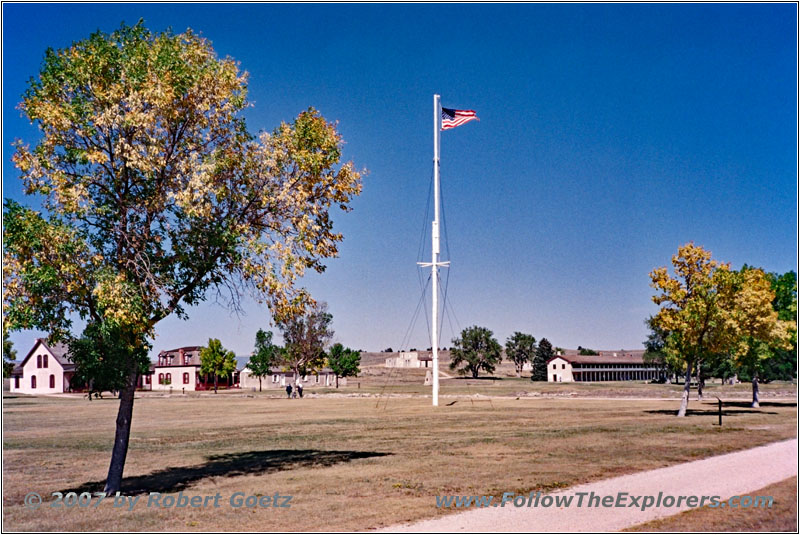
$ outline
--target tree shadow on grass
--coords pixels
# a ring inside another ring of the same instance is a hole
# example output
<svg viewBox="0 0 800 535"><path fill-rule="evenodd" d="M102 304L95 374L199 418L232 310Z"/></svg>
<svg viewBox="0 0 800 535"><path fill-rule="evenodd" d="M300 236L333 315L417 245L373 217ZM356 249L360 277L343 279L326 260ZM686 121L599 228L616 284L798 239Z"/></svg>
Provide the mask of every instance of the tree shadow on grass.
<svg viewBox="0 0 800 535"><path fill-rule="evenodd" d="M768 407L784 407L788 408L793 407L797 407L797 403L789 401L784 402L774 401L764 401L759 403L761 408ZM744 407L746 408L751 406L751 401L723 401L723 406Z"/></svg>
<svg viewBox="0 0 800 535"><path fill-rule="evenodd" d="M152 492L169 493L181 491L199 480L214 477L232 477L251 474L267 474L292 469L314 467L326 467L358 459L391 455L391 453L363 451L282 450L265 450L209 456L207 462L199 465L167 468L142 476L128 477L123 480L120 492L125 495L143 494ZM80 487L61 491L65 494L69 492L102 492L105 481L84 482Z"/></svg>
<svg viewBox="0 0 800 535"><path fill-rule="evenodd" d="M746 410L726 409L723 405L722 416L728 416L742 414L764 414L775 415L780 413L774 412L764 411L757 409ZM696 416L717 416L719 413L718 409L687 409L686 414L687 417ZM650 410L642 411L648 414L673 415L677 415L678 409L664 410Z"/></svg>

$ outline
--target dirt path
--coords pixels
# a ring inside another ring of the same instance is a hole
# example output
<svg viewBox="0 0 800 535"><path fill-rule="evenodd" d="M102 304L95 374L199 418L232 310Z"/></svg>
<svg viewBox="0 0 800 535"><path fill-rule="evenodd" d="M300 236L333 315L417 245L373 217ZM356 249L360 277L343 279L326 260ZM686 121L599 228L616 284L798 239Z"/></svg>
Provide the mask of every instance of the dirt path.
<svg viewBox="0 0 800 535"><path fill-rule="evenodd" d="M793 439L759 447L664 468L614 478L578 486L549 496L574 496L572 507L515 507L509 502L503 507L473 508L440 518L409 524L391 526L383 531L418 532L562 532L568 531L591 532L615 531L654 519L673 515L688 509L685 503L681 506L640 508L586 507L585 502L591 492L601 496L615 496L622 491L634 496L658 495L662 491L664 496L717 496L722 500L748 493L798 474L798 440ZM579 492L585 492L584 507L576 507ZM501 496L496 496L493 501L499 503Z"/></svg>

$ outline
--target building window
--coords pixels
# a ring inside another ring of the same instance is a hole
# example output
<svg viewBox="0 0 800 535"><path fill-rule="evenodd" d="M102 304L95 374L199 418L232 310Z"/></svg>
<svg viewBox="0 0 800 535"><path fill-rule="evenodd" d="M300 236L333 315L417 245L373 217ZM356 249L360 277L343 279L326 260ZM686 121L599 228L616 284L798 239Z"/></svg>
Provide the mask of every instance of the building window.
<svg viewBox="0 0 800 535"><path fill-rule="evenodd" d="M148 374L144 376L144 383L146 384L150 384L151 376Z"/></svg>
<svg viewBox="0 0 800 535"><path fill-rule="evenodd" d="M276 374L275 373L272 377L272 381L273 383L277 383L279 380L279 376Z"/></svg>
<svg viewBox="0 0 800 535"><path fill-rule="evenodd" d="M31 379L31 387L32 389L36 389L37 385L36 386L37 381L36 380L36 376L32 376Z"/></svg>
<svg viewBox="0 0 800 535"><path fill-rule="evenodd" d="M37 355L37 368L41 368L42 366L42 357L41 355Z"/></svg>
<svg viewBox="0 0 800 535"><path fill-rule="evenodd" d="M15 390L20 388L20 380L19 376L15 376L14 379Z"/></svg>
<svg viewBox="0 0 800 535"><path fill-rule="evenodd" d="M189 384L189 374L188 372L184 372L183 375L183 384Z"/></svg>
<svg viewBox="0 0 800 535"><path fill-rule="evenodd" d="M167 385L171 384L171 373L166 373L166 377L165 379Z"/></svg>
<svg viewBox="0 0 800 535"><path fill-rule="evenodd" d="M49 377L50 388L53 389L55 388L55 375L51 374Z"/></svg>
<svg viewBox="0 0 800 535"><path fill-rule="evenodd" d="M164 375L163 373L159 373L158 380L159 380L159 384L164 384Z"/></svg>
<svg viewBox="0 0 800 535"><path fill-rule="evenodd" d="M565 369L565 364L562 364L562 369Z"/></svg>
<svg viewBox="0 0 800 535"><path fill-rule="evenodd" d="M43 363L42 367L44 368L48 368L48 355L43 355Z"/></svg>

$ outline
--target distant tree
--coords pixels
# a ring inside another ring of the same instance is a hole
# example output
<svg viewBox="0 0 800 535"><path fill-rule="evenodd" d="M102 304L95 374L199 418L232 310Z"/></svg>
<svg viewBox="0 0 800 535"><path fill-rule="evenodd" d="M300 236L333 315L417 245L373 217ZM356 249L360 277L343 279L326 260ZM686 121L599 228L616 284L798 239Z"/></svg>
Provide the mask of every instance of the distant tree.
<svg viewBox="0 0 800 535"><path fill-rule="evenodd" d="M578 348L578 354L581 355L598 355L600 354L596 351L588 348L584 348L580 346Z"/></svg>
<svg viewBox="0 0 800 535"><path fill-rule="evenodd" d="M650 331L647 338L643 343L645 347L645 352L643 355L643 362L655 368L663 378L671 377L680 371L672 366L668 360L665 350L666 339L667 333L653 323L653 317L651 316L644 322Z"/></svg>
<svg viewBox="0 0 800 535"><path fill-rule="evenodd" d="M797 322L797 275L793 270L782 275L771 273L767 275L771 283L771 288L775 294L775 298L772 303L780 321ZM777 380L791 380L797 377L797 334L796 329L789 341L790 345L789 349L777 347L770 348L772 353L771 357L762 362L762 369L760 376L764 381Z"/></svg>
<svg viewBox="0 0 800 535"><path fill-rule="evenodd" d="M384 348L383 352L392 353L393 351L394 350L390 347L389 347L385 349Z"/></svg>
<svg viewBox="0 0 800 535"><path fill-rule="evenodd" d="M234 351L225 350L219 339L209 339L207 347L202 348L200 353L201 365L201 374L214 374L214 391L217 393L219 377L229 377L236 369L236 363Z"/></svg>
<svg viewBox="0 0 800 535"><path fill-rule="evenodd" d="M14 362L16 359L17 353L15 349L13 349L13 344L9 338L8 332L4 330L3 335L3 377L5 378L10 377L11 374L15 365Z"/></svg>
<svg viewBox="0 0 800 535"><path fill-rule="evenodd" d="M497 364L502 361L502 348L493 336L493 332L483 327L474 326L462 330L460 338L452 339L450 370L457 370L459 374L464 375L470 373L473 378L477 378L481 369L489 374L493 373Z"/></svg>
<svg viewBox="0 0 800 535"><path fill-rule="evenodd" d="M259 391L262 391L262 379L270 375L272 367L277 363L281 348L272 343L273 332L259 329L256 334L255 346L253 354L248 362L247 367L253 376L258 378L259 382Z"/></svg>
<svg viewBox="0 0 800 535"><path fill-rule="evenodd" d="M507 339L505 347L506 357L514 362L517 377L520 377L524 365L529 362L532 363L535 356L536 346L536 339L531 335L518 332L514 332L512 336Z"/></svg>
<svg viewBox="0 0 800 535"><path fill-rule="evenodd" d="M534 381L547 381L547 362L556 355L551 343L546 338L542 338L539 343L536 352L533 362L531 380Z"/></svg>
<svg viewBox="0 0 800 535"><path fill-rule="evenodd" d="M336 378L336 388L339 388L339 377L349 377L358 375L360 371L359 367L360 361L360 352L345 347L340 343L336 343L329 350L327 359L328 365L334 373Z"/></svg>
<svg viewBox="0 0 800 535"><path fill-rule="evenodd" d="M290 369L298 376L323 368L326 355L325 349L335 333L330 328L332 321L332 316L327 310L327 304L319 301L304 314L293 317L278 324L282 332L285 345L281 355L282 364Z"/></svg>

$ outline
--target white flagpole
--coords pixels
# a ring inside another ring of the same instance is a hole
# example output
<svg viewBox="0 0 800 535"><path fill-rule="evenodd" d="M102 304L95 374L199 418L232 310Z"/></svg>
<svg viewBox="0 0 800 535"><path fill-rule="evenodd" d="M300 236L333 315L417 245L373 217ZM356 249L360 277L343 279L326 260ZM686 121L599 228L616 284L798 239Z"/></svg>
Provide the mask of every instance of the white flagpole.
<svg viewBox="0 0 800 535"><path fill-rule="evenodd" d="M441 113L440 96L435 94L434 99L434 220L432 226L432 333L432 364L433 368L432 387L432 406L438 406L439 386L438 347L438 270L440 237L439 236L439 184L440 146L440 129Z"/></svg>
<svg viewBox="0 0 800 535"><path fill-rule="evenodd" d="M440 95L434 95L434 220L432 224L432 263L418 262L420 267L431 267L432 273L432 328L431 337L432 359L432 406L438 406L439 386L438 347L439 328L438 303L438 267L449 267L450 261L439 262L440 248L439 215L440 211L440 179L439 175L441 115Z"/></svg>

